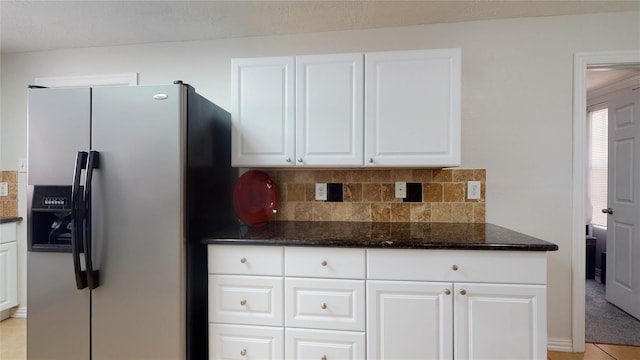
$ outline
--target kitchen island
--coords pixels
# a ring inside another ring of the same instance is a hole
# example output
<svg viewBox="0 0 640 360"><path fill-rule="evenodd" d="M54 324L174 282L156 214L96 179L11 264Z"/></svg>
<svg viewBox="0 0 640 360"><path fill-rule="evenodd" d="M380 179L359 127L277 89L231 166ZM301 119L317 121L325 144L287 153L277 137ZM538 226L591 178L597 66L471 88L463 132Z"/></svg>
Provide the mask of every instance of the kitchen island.
<svg viewBox="0 0 640 360"><path fill-rule="evenodd" d="M259 228L238 226L221 230L207 238L209 269L209 358L215 359L233 356L273 359L384 359L417 358L461 359L473 358L546 359L547 336L546 315L547 251L557 251L557 245L492 224L336 222L273 222Z"/></svg>

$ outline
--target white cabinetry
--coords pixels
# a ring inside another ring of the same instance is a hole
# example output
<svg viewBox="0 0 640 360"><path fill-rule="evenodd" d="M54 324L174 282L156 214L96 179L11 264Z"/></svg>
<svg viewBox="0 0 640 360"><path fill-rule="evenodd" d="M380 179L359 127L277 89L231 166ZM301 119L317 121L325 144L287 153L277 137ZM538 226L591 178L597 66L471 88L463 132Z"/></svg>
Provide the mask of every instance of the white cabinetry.
<svg viewBox="0 0 640 360"><path fill-rule="evenodd" d="M345 248L209 245L209 277L210 359L370 359L546 359L546 252L388 249L351 249Z"/></svg>
<svg viewBox="0 0 640 360"><path fill-rule="evenodd" d="M421 167L456 166L460 164L460 93L461 49L430 50L337 54L263 58L232 59L232 164L237 167L321 166L348 166Z"/></svg>
<svg viewBox="0 0 640 360"><path fill-rule="evenodd" d="M363 54L332 54L311 56L237 59L232 59L232 166L362 166L363 152Z"/></svg>
<svg viewBox="0 0 640 360"><path fill-rule="evenodd" d="M461 131L460 118L461 96L461 49L441 49L395 52L378 52L365 54L365 125L366 131L365 146L366 166L456 166L460 164L460 135Z"/></svg>
<svg viewBox="0 0 640 360"><path fill-rule="evenodd" d="M231 92L232 134L232 165L237 166L259 166L263 165L282 166L291 165L295 155L295 103L295 97L294 88L295 80L294 57L272 57L264 58L232 59L231 64Z"/></svg>
<svg viewBox="0 0 640 360"><path fill-rule="evenodd" d="M368 250L367 299L367 339L369 359L427 358L448 359L546 359L546 253L540 252L452 251L391 250Z"/></svg>
<svg viewBox="0 0 640 360"><path fill-rule="evenodd" d="M16 230L16 223L10 223L0 224L0 312L18 305L17 300L17 253Z"/></svg>

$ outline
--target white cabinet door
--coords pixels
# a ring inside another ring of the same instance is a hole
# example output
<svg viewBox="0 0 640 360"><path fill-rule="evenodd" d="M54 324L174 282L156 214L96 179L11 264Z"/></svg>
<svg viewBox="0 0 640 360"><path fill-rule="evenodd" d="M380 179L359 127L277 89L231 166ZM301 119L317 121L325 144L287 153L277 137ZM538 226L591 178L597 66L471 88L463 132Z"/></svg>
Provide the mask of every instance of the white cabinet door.
<svg viewBox="0 0 640 360"><path fill-rule="evenodd" d="M460 147L461 61L461 49L440 49L394 52L365 53L365 126L366 130L365 149L365 164L371 166L460 166Z"/></svg>
<svg viewBox="0 0 640 360"><path fill-rule="evenodd" d="M246 59L231 59L231 78L232 150L232 166L285 166L294 164L295 110L294 75L294 57L285 57L256 58Z"/></svg>
<svg viewBox="0 0 640 360"><path fill-rule="evenodd" d="M0 244L0 311L5 310L17 305L17 255L16 248L17 250L16 242L11 242L9 243Z"/></svg>
<svg viewBox="0 0 640 360"><path fill-rule="evenodd" d="M453 315L451 293L453 291L451 283L438 283L395 281L367 281L367 358L372 360L423 359L453 359Z"/></svg>
<svg viewBox="0 0 640 360"><path fill-rule="evenodd" d="M283 354L284 341L283 328L269 327L215 324L209 324L209 359L214 360L244 360L249 359L272 360L277 360L284 359Z"/></svg>
<svg viewBox="0 0 640 360"><path fill-rule="evenodd" d="M455 329L454 338L456 359L547 359L546 348L547 344L546 333L546 285L481 284L463 283L455 283L454 309Z"/></svg>
<svg viewBox="0 0 640 360"><path fill-rule="evenodd" d="M296 57L296 165L321 166L363 166L364 121L363 97L364 57L362 53L314 55Z"/></svg>
<svg viewBox="0 0 640 360"><path fill-rule="evenodd" d="M299 329L287 328L285 332L285 358L293 360L333 360L365 360L365 332L332 331L309 329Z"/></svg>

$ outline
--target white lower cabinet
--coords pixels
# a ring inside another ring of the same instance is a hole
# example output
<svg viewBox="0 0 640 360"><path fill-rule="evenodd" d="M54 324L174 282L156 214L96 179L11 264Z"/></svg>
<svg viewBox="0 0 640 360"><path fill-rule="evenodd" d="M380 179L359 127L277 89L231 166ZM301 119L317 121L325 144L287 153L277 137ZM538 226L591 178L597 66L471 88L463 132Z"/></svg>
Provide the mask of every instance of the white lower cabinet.
<svg viewBox="0 0 640 360"><path fill-rule="evenodd" d="M218 324L209 324L209 359L224 360L256 359L273 360L283 359L283 351L284 331L282 327L270 327Z"/></svg>
<svg viewBox="0 0 640 360"><path fill-rule="evenodd" d="M17 254L16 227L16 223L6 223L0 225L0 312L18 305L17 298Z"/></svg>
<svg viewBox="0 0 640 360"><path fill-rule="evenodd" d="M210 265L209 283L210 359L315 359L319 360L346 359L394 360L427 359L506 359L511 360L546 359L546 253L542 252L357 249L217 245L209 247L209 259L226 259L230 266Z"/></svg>
<svg viewBox="0 0 640 360"><path fill-rule="evenodd" d="M368 359L451 359L453 352L453 330L452 317L451 284L403 281L367 281L367 329Z"/></svg>
<svg viewBox="0 0 640 360"><path fill-rule="evenodd" d="M335 331L308 329L303 329L287 328L285 332L286 355L286 359L333 360L365 360L365 332Z"/></svg>

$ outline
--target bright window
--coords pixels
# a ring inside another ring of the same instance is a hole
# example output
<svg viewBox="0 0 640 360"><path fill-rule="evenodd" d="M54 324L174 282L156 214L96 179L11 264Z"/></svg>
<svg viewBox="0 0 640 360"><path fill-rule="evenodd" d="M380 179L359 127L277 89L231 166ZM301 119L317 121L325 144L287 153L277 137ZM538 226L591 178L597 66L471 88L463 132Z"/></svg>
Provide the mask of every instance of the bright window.
<svg viewBox="0 0 640 360"><path fill-rule="evenodd" d="M590 147L589 182L588 190L592 211L592 224L607 226L607 214L603 214L601 210L607 208L607 181L608 159L608 108L589 112Z"/></svg>

